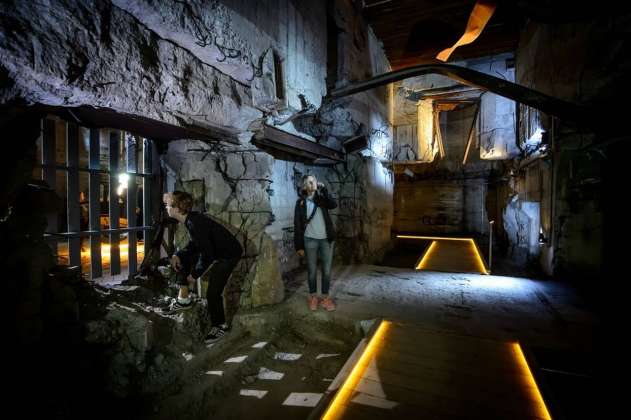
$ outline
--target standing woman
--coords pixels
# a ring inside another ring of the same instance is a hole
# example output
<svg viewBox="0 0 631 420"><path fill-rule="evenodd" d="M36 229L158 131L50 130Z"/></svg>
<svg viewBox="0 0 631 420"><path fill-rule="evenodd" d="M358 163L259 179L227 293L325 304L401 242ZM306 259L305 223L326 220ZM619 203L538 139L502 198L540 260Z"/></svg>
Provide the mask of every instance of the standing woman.
<svg viewBox="0 0 631 420"><path fill-rule="evenodd" d="M317 287L317 260L319 254L321 261L322 281L321 285L322 299L320 303L323 308L329 311L335 310L335 305L329 294L330 278L335 236L335 231L328 211L337 207L336 201L330 197L326 188L322 183L318 183L314 175L305 175L302 179L301 197L296 201L294 221L294 239L296 251L300 257L307 256L309 295L308 304L312 311L317 310L318 306Z"/></svg>

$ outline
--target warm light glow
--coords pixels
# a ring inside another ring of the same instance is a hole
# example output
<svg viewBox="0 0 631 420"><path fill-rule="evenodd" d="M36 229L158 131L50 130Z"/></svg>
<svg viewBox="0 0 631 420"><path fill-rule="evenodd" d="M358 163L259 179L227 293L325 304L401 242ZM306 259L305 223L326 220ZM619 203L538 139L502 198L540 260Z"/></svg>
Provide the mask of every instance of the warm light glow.
<svg viewBox="0 0 631 420"><path fill-rule="evenodd" d="M437 242L433 241L426 251L423 257L420 262L417 266L416 269L423 269L429 259L429 256L437 244Z"/></svg>
<svg viewBox="0 0 631 420"><path fill-rule="evenodd" d="M518 364L522 371L523 385L525 389L527 389L530 394L532 400L536 405L536 417L543 419L552 419L541 394L519 343L512 343L511 345L513 354Z"/></svg>
<svg viewBox="0 0 631 420"><path fill-rule="evenodd" d="M464 238L446 237L421 236L410 235L397 235L397 238L412 239L433 240L442 240L463 241L469 241L472 239L468 238Z"/></svg>
<svg viewBox="0 0 631 420"><path fill-rule="evenodd" d="M128 173L121 173L120 175L119 173L118 179L120 184L127 186L130 178Z"/></svg>
<svg viewBox="0 0 631 420"><path fill-rule="evenodd" d="M472 247L473 251L476 256L476 260L477 260L479 271L482 273L487 274L491 273L487 269L484 263L476 245L473 239L469 239L471 247Z"/></svg>
<svg viewBox="0 0 631 420"><path fill-rule="evenodd" d="M118 177L119 184L117 188L117 195L121 196L126 188L128 187L129 180L130 178L128 174L126 173L120 173Z"/></svg>
<svg viewBox="0 0 631 420"><path fill-rule="evenodd" d="M432 162L439 151L438 148L438 144L434 140L434 122L433 99L423 99L417 103L417 145L418 149L416 151L418 162Z"/></svg>
<svg viewBox="0 0 631 420"><path fill-rule="evenodd" d="M89 273L91 269L90 266L90 260L91 256L89 239L83 238L81 246L81 264L83 273ZM101 243L101 262L102 268L106 271L110 269L111 251L111 247L109 243ZM129 247L127 238L123 238L119 244L120 262L122 267L127 266L129 254ZM60 264L67 264L69 260L68 243L64 241L58 244L58 256ZM137 242L137 252L136 250L137 260L143 261L144 256L144 241L140 238Z"/></svg>
<svg viewBox="0 0 631 420"><path fill-rule="evenodd" d="M391 126L394 126L394 110L395 106L394 87L394 83L390 83L392 84L389 84L389 122Z"/></svg>
<svg viewBox="0 0 631 420"><path fill-rule="evenodd" d="M496 6L495 1L479 0L475 4L471 13L464 33L458 41L453 46L442 51L436 56L437 59L446 62L454 50L460 46L466 45L471 43L477 39L494 13Z"/></svg>
<svg viewBox="0 0 631 420"><path fill-rule="evenodd" d="M433 242L425 253L420 263L417 265L416 269L424 269L429 259L429 255L437 241L464 241L469 242L476 259L479 271L484 274L490 274L486 267L474 240L471 238L440 237L409 235L397 235L397 238L410 239L432 240Z"/></svg>
<svg viewBox="0 0 631 420"><path fill-rule="evenodd" d="M379 342L383 340L390 325L390 321L381 321L380 325L368 344L358 361L345 381L336 394L333 400L322 417L322 419L329 420L341 418L356 386L370 363L374 358L377 348Z"/></svg>

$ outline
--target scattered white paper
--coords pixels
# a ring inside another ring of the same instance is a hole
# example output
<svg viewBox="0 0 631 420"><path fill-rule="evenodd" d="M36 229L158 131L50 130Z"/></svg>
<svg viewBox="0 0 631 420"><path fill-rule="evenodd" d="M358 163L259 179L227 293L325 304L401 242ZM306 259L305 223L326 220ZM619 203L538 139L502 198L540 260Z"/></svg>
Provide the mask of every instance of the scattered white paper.
<svg viewBox="0 0 631 420"><path fill-rule="evenodd" d="M187 362L193 359L193 354L186 352L184 353L182 353L182 355L186 360Z"/></svg>
<svg viewBox="0 0 631 420"><path fill-rule="evenodd" d="M110 310L117 308L123 309L134 313L137 312L136 309L119 304L116 302L112 302L108 305L107 309Z"/></svg>
<svg viewBox="0 0 631 420"><path fill-rule="evenodd" d="M263 348L266 344L267 346L268 342L259 342L255 344L251 347L254 348Z"/></svg>
<svg viewBox="0 0 631 420"><path fill-rule="evenodd" d="M274 356L274 360L279 360L294 361L299 359L302 355L300 354L289 353L277 352Z"/></svg>
<svg viewBox="0 0 631 420"><path fill-rule="evenodd" d="M266 395L268 391L259 390L255 390L244 389L240 390L240 395L245 396L252 396L261 399Z"/></svg>
<svg viewBox="0 0 631 420"><path fill-rule="evenodd" d="M206 374L209 375L221 376L223 375L223 371L207 371Z"/></svg>
<svg viewBox="0 0 631 420"><path fill-rule="evenodd" d="M209 343L211 344L207 344L206 347L207 348L209 349L214 346L215 343Z"/></svg>
<svg viewBox="0 0 631 420"><path fill-rule="evenodd" d="M111 294L111 292L109 291L104 291L98 288L99 287L94 287L94 290L98 293L107 296Z"/></svg>
<svg viewBox="0 0 631 420"><path fill-rule="evenodd" d="M323 394L321 393L291 393L283 403L283 405L292 406L315 407L321 398Z"/></svg>
<svg viewBox="0 0 631 420"><path fill-rule="evenodd" d="M375 407L383 409L391 409L397 406L398 404L397 402L375 397L367 394L359 393L356 397L351 400L351 402L364 405Z"/></svg>
<svg viewBox="0 0 631 420"><path fill-rule="evenodd" d="M240 363L244 361L248 356L246 355L242 356L239 356L227 359L224 363Z"/></svg>
<svg viewBox="0 0 631 420"><path fill-rule="evenodd" d="M279 380L283 378L284 374L284 373L271 370L264 367L261 367L258 374L258 379L267 380Z"/></svg>
<svg viewBox="0 0 631 420"><path fill-rule="evenodd" d="M315 358L318 359L332 357L340 356L340 354L320 354Z"/></svg>
<svg viewBox="0 0 631 420"><path fill-rule="evenodd" d="M111 289L119 291L133 291L139 288L139 286L137 285L114 285L109 288Z"/></svg>

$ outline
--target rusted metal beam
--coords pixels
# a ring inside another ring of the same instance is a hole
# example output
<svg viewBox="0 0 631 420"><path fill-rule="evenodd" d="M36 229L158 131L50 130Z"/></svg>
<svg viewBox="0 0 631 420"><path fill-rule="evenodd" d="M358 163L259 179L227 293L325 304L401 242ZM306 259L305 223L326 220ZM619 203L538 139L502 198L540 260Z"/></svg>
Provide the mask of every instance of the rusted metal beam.
<svg viewBox="0 0 631 420"><path fill-rule="evenodd" d="M207 122L193 122L177 117L179 125L168 123L139 115L125 113L109 108L98 108L86 105L77 107L66 107L43 105L39 104L32 107L33 111L42 111L59 116L65 120L74 121L82 126L90 128L105 128L121 130L133 133L137 135L157 141L168 141L180 139L194 139L209 142L215 142L220 141L239 145L238 131L235 127L214 126Z"/></svg>
<svg viewBox="0 0 631 420"><path fill-rule="evenodd" d="M566 121L586 123L588 112L586 108L550 96L517 84L467 68L446 64L431 64L410 67L383 74L364 81L352 84L342 88L334 89L329 93L328 98L332 100L405 79L430 74L439 74L453 79L461 83L489 91L499 95L540 110L546 113L560 118Z"/></svg>
<svg viewBox="0 0 631 420"><path fill-rule="evenodd" d="M304 159L312 160L319 159L328 159L336 161L343 161L344 157L342 152L330 148L273 127L265 124L262 129L255 135L252 141L255 145L260 145L269 148L274 148L286 153L292 154Z"/></svg>

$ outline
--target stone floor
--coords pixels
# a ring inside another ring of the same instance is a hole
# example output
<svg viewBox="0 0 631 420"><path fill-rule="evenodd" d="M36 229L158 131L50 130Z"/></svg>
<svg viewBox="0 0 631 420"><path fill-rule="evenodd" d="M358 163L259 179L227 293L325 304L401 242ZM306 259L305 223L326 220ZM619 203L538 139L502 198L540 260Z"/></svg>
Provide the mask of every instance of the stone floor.
<svg viewBox="0 0 631 420"><path fill-rule="evenodd" d="M436 272L367 265L339 266L334 270L331 290L339 309L330 315L320 311L313 315L358 319L382 318L413 323L426 327L449 330L483 337L507 340L518 340L533 346L540 345L590 350L593 330L597 321L578 296L569 287L557 282L502 276ZM299 311L307 311L306 304L307 295L306 274L302 273L304 280L289 301Z"/></svg>
<svg viewBox="0 0 631 420"><path fill-rule="evenodd" d="M595 407L588 406L593 398L580 398L589 396L594 386L594 334L600 324L583 300L566 284L554 281L502 276L420 271L409 269L368 265L338 266L334 269L331 293L338 305L338 310L329 314L321 310L310 316L342 323L366 319L381 318L415 324L427 328L504 341L518 341L529 351L548 387L548 392L557 403L557 412L568 418ZM306 276L303 272L296 281L299 286L287 302L297 314L308 315Z"/></svg>
<svg viewBox="0 0 631 420"><path fill-rule="evenodd" d="M537 374L546 384L546 395L555 405L553 413L570 419L595 407L590 395L594 387L594 335L600 323L586 304L568 285L559 282L507 276L418 271L413 269L371 265L347 265L334 267L331 292L339 308L333 312L308 310L306 273L299 271L288 285L287 299L281 304L239 312L233 321L233 332L217 346L194 348L185 369L187 379L178 392L165 400L154 412L167 419L194 403L194 413L205 418L251 418L253 411L261 418L306 418L359 340L359 330L369 328L370 321L381 318L411 324L436 333L453 333L502 341L519 341L532 358ZM300 354L299 360L276 360L277 352ZM261 369L283 377L276 379L261 378ZM241 363L231 363L227 360L247 356ZM262 348L251 347L261 341L270 342ZM317 358L322 354L336 354L329 358ZM221 377L207 373L222 371Z"/></svg>

